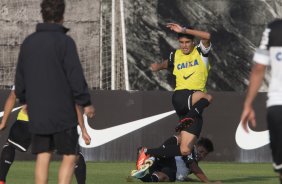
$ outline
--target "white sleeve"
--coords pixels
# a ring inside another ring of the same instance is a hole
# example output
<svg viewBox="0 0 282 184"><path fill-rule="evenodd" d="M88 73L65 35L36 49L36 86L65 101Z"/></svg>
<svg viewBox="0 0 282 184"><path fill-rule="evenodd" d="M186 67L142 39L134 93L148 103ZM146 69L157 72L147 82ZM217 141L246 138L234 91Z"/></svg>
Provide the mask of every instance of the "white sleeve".
<svg viewBox="0 0 282 184"><path fill-rule="evenodd" d="M208 54L211 49L212 44L210 43L209 47L207 49L203 44L201 39L199 46L203 54Z"/></svg>
<svg viewBox="0 0 282 184"><path fill-rule="evenodd" d="M264 32L263 33L261 41L259 48L257 48L253 58L253 62L254 61L259 64L268 65L270 64L269 46L269 34L271 30L270 28L266 28Z"/></svg>
<svg viewBox="0 0 282 184"><path fill-rule="evenodd" d="M269 52L268 50L258 49L260 48L256 49L256 51L253 58L253 61L259 64L266 65L270 65L270 59Z"/></svg>

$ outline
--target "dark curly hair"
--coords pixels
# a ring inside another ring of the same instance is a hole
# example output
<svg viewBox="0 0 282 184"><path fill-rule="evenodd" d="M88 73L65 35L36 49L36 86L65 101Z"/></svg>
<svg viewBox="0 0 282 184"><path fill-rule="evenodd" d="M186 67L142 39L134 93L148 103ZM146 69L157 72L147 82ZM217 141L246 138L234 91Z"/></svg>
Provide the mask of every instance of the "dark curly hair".
<svg viewBox="0 0 282 184"><path fill-rule="evenodd" d="M197 141L197 145L199 146L203 146L209 153L214 151L214 147L212 142L211 140L207 138L202 137Z"/></svg>
<svg viewBox="0 0 282 184"><path fill-rule="evenodd" d="M41 11L42 17L44 22L56 22L56 23L61 21L62 19L63 21L63 17L65 9L65 1L63 0L43 0L41 4Z"/></svg>

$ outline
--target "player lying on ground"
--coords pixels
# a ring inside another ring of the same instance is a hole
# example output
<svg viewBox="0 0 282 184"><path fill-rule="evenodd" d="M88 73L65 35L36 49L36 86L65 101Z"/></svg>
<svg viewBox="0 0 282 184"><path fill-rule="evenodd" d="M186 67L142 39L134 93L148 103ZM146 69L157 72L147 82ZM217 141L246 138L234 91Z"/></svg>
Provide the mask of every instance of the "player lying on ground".
<svg viewBox="0 0 282 184"><path fill-rule="evenodd" d="M194 148L192 153L186 156L180 156L164 158L155 157L151 157L145 161L145 165L142 166L140 170L133 170L131 174L134 177L139 179L144 182L164 182L185 181L193 181L187 176L193 173L201 182L209 183L210 182L208 178L204 173L200 167L199 168L198 162L204 159L209 153L213 151L213 143L207 138L200 138ZM161 147L164 147L170 145L175 145L179 144L178 139L179 141L179 136L175 136L170 138L163 143ZM219 181L214 183L220 183Z"/></svg>

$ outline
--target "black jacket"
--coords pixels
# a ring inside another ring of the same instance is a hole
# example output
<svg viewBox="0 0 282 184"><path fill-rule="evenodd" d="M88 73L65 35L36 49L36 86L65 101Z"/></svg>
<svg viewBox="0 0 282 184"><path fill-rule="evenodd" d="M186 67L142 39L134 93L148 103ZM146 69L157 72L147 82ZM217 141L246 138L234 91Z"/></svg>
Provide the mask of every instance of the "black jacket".
<svg viewBox="0 0 282 184"><path fill-rule="evenodd" d="M21 103L26 103L28 106L28 113L31 125L31 132L35 134L52 134L56 132L59 132L77 125L77 117L75 109L75 103L82 106L87 106L91 104L90 95L88 91L88 87L84 77L82 68L79 59L75 43L72 38L66 35L67 29L62 26L62 25L50 23L42 23L37 25L36 32L28 36L24 41L20 50L16 72L15 83L16 88L15 92Z"/></svg>

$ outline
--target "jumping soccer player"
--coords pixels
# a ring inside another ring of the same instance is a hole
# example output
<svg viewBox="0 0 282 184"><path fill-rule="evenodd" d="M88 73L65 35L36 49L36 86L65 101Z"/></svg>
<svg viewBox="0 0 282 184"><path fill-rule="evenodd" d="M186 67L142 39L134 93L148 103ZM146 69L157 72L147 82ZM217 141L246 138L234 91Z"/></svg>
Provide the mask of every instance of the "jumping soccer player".
<svg viewBox="0 0 282 184"><path fill-rule="evenodd" d="M91 104L91 99L81 65L74 40L65 33L69 30L62 25L64 21L65 0L43 0L41 4L41 13L44 22L37 24L35 32L25 38L21 46L16 70L15 83L15 93L21 104L27 104L30 124L30 130L32 134L32 153L37 155L35 170L35 184L46 184L48 181L49 164L54 150L58 154L62 155L62 161L58 173L58 184L70 184L72 180L72 176L74 171L78 149L77 115L76 111L75 104L82 106L85 114L91 118L94 114L94 108Z"/></svg>
<svg viewBox="0 0 282 184"><path fill-rule="evenodd" d="M202 127L202 119L201 115L204 108L208 106L212 100L212 96L206 93L206 83L210 67L208 59L208 55L211 48L210 37L209 33L193 29L181 27L178 24L170 23L167 27L178 33L178 40L180 45L180 49L170 53L169 59L161 63L153 63L151 66L152 71L158 71L164 69L171 70L175 76L176 86L175 91L172 98L172 102L180 121L179 125L176 127L176 131L180 132L180 146L176 145L170 145L163 148L149 149L143 148L140 154L140 156L137 162L137 169L140 169L140 167L149 156L164 157L185 156L191 154L196 141L200 134ZM195 46L194 39L195 36L200 38L201 40L199 44Z"/></svg>

